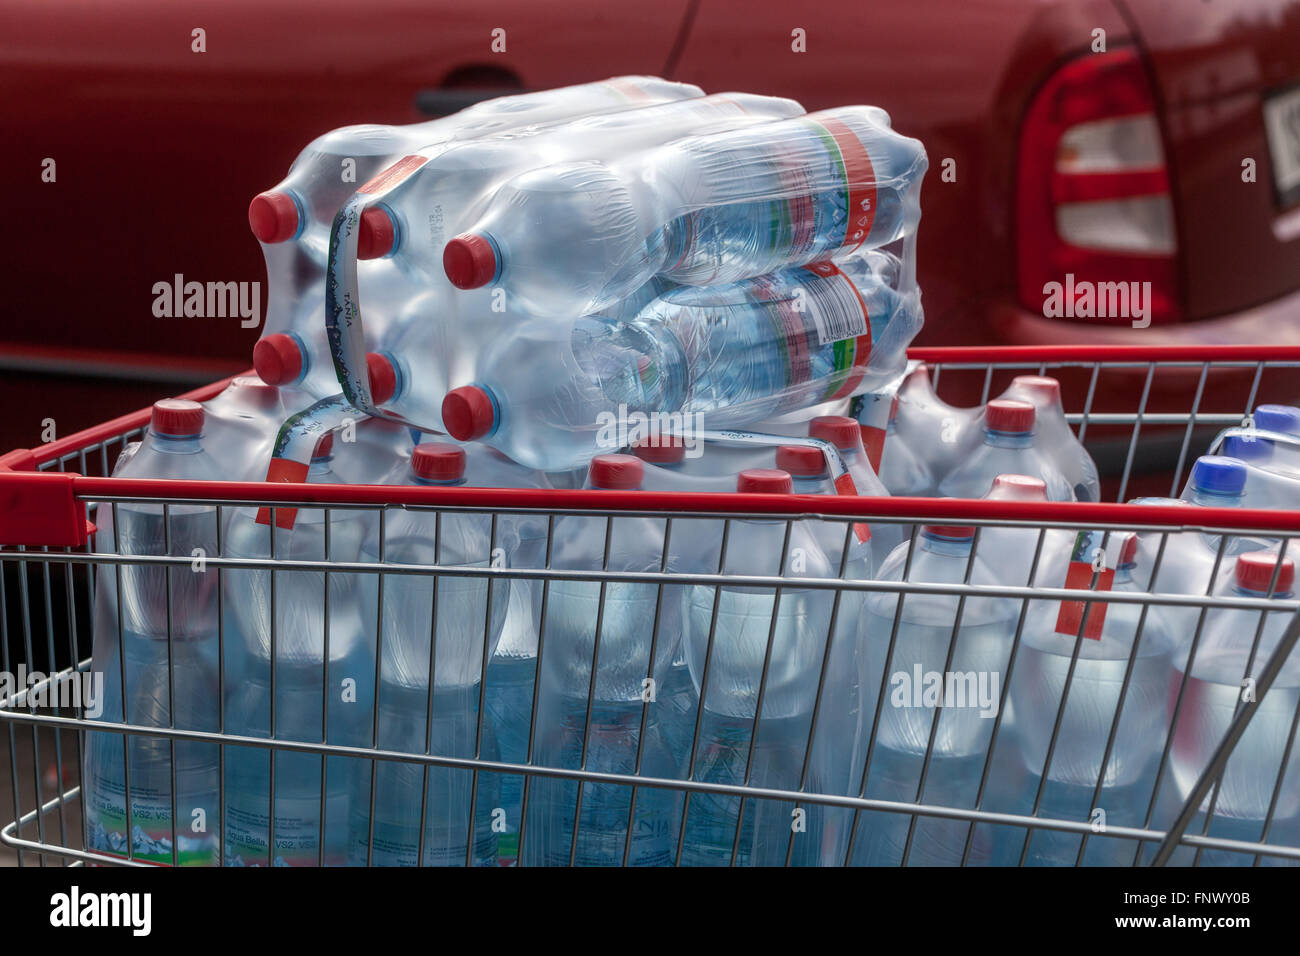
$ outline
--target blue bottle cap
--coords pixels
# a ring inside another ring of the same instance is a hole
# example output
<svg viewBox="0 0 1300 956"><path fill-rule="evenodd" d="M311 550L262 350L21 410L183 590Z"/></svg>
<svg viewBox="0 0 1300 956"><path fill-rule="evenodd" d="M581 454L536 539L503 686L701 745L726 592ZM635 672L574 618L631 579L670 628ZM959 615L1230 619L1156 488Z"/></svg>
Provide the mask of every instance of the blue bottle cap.
<svg viewBox="0 0 1300 956"><path fill-rule="evenodd" d="M1236 496L1243 494L1247 476L1245 463L1239 459L1225 456L1203 456L1198 458L1192 470L1191 483L1196 490L1215 494Z"/></svg>
<svg viewBox="0 0 1300 956"><path fill-rule="evenodd" d="M1272 456L1272 446L1270 442L1264 439L1246 435L1235 435L1226 437L1221 452L1226 456L1244 461L1251 461L1267 459Z"/></svg>
<svg viewBox="0 0 1300 956"><path fill-rule="evenodd" d="M1300 435L1300 408L1276 404L1265 404L1257 407L1254 413L1253 419L1256 428L1280 433Z"/></svg>

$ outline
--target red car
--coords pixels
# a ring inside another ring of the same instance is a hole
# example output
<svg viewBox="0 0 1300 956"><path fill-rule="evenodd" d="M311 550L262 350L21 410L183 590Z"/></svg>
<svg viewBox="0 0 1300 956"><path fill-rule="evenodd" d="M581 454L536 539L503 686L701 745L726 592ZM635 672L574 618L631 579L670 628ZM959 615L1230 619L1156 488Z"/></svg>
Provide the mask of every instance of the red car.
<svg viewBox="0 0 1300 956"><path fill-rule="evenodd" d="M625 73L655 73L717 91L737 89L796 97L810 110L861 101L889 109L897 128L924 141L930 156L920 246L928 344L1083 342L1300 342L1300 0L922 0L885 4L830 2L802 11L772 1L676 0L647 6L573 0L560 4L305 0L211 0L183 5L127 0L109 5L39 0L0 0L0 125L6 132L11 213L0 253L8 279L0 305L0 359L7 368L0 445L28 445L78 428L247 365L257 330L238 319L159 318L152 310L157 282L265 282L261 253L245 222L249 198L279 180L300 148L321 131L356 122L408 123L502 92L546 88Z"/></svg>

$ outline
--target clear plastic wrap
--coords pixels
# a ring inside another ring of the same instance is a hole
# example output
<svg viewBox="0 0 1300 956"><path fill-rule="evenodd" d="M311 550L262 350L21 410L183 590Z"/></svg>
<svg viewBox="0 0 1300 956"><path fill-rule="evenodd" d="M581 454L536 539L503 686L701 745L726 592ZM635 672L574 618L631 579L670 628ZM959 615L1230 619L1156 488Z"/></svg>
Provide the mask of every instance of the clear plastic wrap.
<svg viewBox="0 0 1300 956"><path fill-rule="evenodd" d="M329 247L331 222L350 194L403 155L431 143L447 143L495 134L510 129L560 121L594 112L623 110L652 103L702 96L700 88L650 77L628 76L547 91L497 98L479 103L449 117L406 126L361 125L339 128L317 138L301 152L280 184L254 198L249 209L249 223L263 248L268 280L267 308L264 335L296 333L300 338L308 367L328 373L328 349L323 339L320 306L323 276ZM335 390L322 391L308 372L303 378L317 397ZM290 378L274 384L290 384Z"/></svg>
<svg viewBox="0 0 1300 956"><path fill-rule="evenodd" d="M271 387L255 376L237 376L227 388L204 404L205 415L204 448L213 459L219 470L213 477L225 480L256 481L264 477L272 446L278 431L286 418L306 408L312 402L309 395L297 389Z"/></svg>
<svg viewBox="0 0 1300 956"><path fill-rule="evenodd" d="M961 806L974 802L994 727L1002 686L992 683L1006 672L1021 604L1009 598L922 593L904 595L884 592L869 595L861 624L859 686L865 689L860 711L867 730L878 717L866 797L905 801ZM881 580L917 583L993 585L1004 584L999 555L986 552L981 543L972 558L975 530L970 527L926 526L917 537L914 551L907 541L894 550L876 575ZM909 819L891 813L863 812L858 820L853 862L860 865L899 865L909 838ZM917 820L908 863L912 865L956 865L962 862L969 826L965 821ZM976 675L985 679L958 703L943 694L945 674ZM851 779L862 779L865 745L854 755ZM929 752L927 779L922 794L921 773ZM936 679L941 690L937 698L926 689ZM960 628L954 631L960 601ZM882 687L888 699L877 701Z"/></svg>
<svg viewBox="0 0 1300 956"><path fill-rule="evenodd" d="M1018 474L1040 479L1044 482L1048 499L1055 501L1074 501L1074 491L1050 451L1037 444L1035 406L1027 402L1005 399L991 400L984 409L982 443L940 482L938 492L942 497L983 498L989 493L997 476L1005 474Z"/></svg>
<svg viewBox="0 0 1300 956"><path fill-rule="evenodd" d="M331 250L330 275L340 278L327 289L327 309L348 303L351 323L363 327L362 337L388 360L399 365L404 391L375 401L402 416L408 406L435 413L449 385L474 378L482 351L522 319L512 299L486 288L458 294L446 277L443 264L445 243L494 189L516 173L580 158L604 157L654 145L691 133L719 131L801 114L803 108L793 100L736 93L709 96L587 116L564 123L528 127L471 141L422 150L418 158L425 161L381 196L375 196L357 216L356 272L341 260L352 254L350 242L336 241ZM622 314L633 314L670 284L650 280L619 306ZM347 338L335 339L341 365L348 367Z"/></svg>
<svg viewBox="0 0 1300 956"><path fill-rule="evenodd" d="M982 442L982 408L962 408L950 405L939 398L931 380L928 366L919 365L906 376L897 392L898 407L891 414L893 431L886 441L883 458L888 459L889 448L898 444L904 445L929 474L931 483L922 493L916 485L913 494L937 494L938 483L960 463L966 460ZM892 494L901 495L903 491L891 488Z"/></svg>
<svg viewBox="0 0 1300 956"><path fill-rule="evenodd" d="M648 305L632 323L589 317L567 324L541 318L521 325L488 356L480 382L450 391L442 406L443 425L460 440L482 439L521 463L550 470L578 465L600 450L620 447L619 431L632 417L669 416L669 427L684 430L740 428L779 413L876 388L903 368L906 347L922 322L918 292L903 296L879 280L871 264L889 257L866 253L843 261L796 268L728 286L674 289Z"/></svg>
<svg viewBox="0 0 1300 956"><path fill-rule="evenodd" d="M1032 430L1033 457L1058 475L1070 491L1066 494L1054 477L1049 493L1050 500L1100 501L1100 483L1095 465L1066 420L1057 379L1034 375L1018 375L1004 392L984 406L961 408L949 405L937 396L925 365L918 365L901 383L895 396L897 403L890 413L880 471L893 494L935 494L958 497L982 497L988 490L991 479L999 473L1019 473L1042 477L1041 467L1015 463L1018 453L993 453L988 450L988 410L991 405L1008 401L1028 403L1034 407ZM993 463L972 464L976 457L1003 459ZM977 480L966 480L975 468L982 468Z"/></svg>
<svg viewBox="0 0 1300 956"><path fill-rule="evenodd" d="M1243 461L1247 467L1247 479L1244 500L1244 507L1289 510L1300 508L1300 437L1250 428L1234 428L1226 430L1219 435L1212 448L1222 455Z"/></svg>
<svg viewBox="0 0 1300 956"><path fill-rule="evenodd" d="M360 746L371 742L373 702L376 613L363 610L361 577L355 574L230 568L224 572L223 648L226 672L240 677L226 683L225 731L246 736L300 741L319 740L324 719L328 719L327 743ZM349 757L327 757L302 753L277 753L274 758L263 748L231 747L226 749L226 816L224 834L228 865L315 865L322 857L327 865L341 865L347 860L350 793L361 767ZM259 521L257 508L239 508L232 511L223 540L227 557L311 561L356 561L373 512L333 510L327 531L324 510L311 509L287 532ZM329 439L318 444L305 480L322 483L338 483L330 467ZM346 680L355 681L355 705L323 691ZM272 772L275 780L274 847L270 847Z"/></svg>
<svg viewBox="0 0 1300 956"><path fill-rule="evenodd" d="M887 244L914 232L920 216L919 189L928 162L922 144L890 130L888 114L874 107L854 106L709 136L693 137L604 162L588 161L552 165L527 172L502 186L479 218L447 246L447 275L462 289L497 284L527 309L541 315L565 316L597 312L618 302L655 275L693 285L724 283Z"/></svg>

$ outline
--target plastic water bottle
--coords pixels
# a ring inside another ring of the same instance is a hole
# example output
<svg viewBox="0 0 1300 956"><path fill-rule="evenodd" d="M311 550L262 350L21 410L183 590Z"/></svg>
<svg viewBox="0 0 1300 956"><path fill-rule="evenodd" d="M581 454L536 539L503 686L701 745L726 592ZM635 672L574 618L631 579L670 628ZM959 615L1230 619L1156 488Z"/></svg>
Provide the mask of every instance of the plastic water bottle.
<svg viewBox="0 0 1300 956"><path fill-rule="evenodd" d="M693 780L721 784L798 790L812 730L812 712L830 630L833 591L793 587L781 589L778 605L774 589L699 585L690 588L686 602L687 620L684 639L691 675L702 704ZM799 841L816 839L810 832L794 833L795 806L781 802L742 798L704 792L690 795L682 844L681 865L784 865L793 832L796 857L804 851ZM723 559L723 574L829 578L837 574L806 525L794 523L785 549L785 521L741 518L732 521ZM757 469L740 473L736 491L744 493L789 494L793 479L784 471Z"/></svg>
<svg viewBox="0 0 1300 956"><path fill-rule="evenodd" d="M727 93L655 103L635 109L589 115L547 126L531 126L452 145L425 164L382 202L367 209L360 217L359 258L391 257L402 271L426 283L447 284L442 255L448 238L441 229L429 230L426 221L453 227L509 176L571 160L628 153L691 135L705 135L801 115L804 109L794 100L741 93Z"/></svg>
<svg viewBox="0 0 1300 956"><path fill-rule="evenodd" d="M232 734L282 740L368 746L372 739L375 615L363 614L358 577L350 574L300 570L228 569L223 574L226 612L223 619L227 675L238 673L241 679L226 682L225 731ZM275 753L273 767L270 749L231 745L225 748L226 865L338 866L347 863L350 803L358 775L369 775L364 762L349 757L319 755L285 751ZM370 516L365 512L331 509L327 545L324 509L301 509L290 531L257 522L257 509L239 509L232 517L224 540L228 557L309 561L356 561ZM339 483L331 468L332 438L327 435L318 445L307 476L308 483Z"/></svg>
<svg viewBox="0 0 1300 956"><path fill-rule="evenodd" d="M1071 484L1075 500L1094 502L1101 501L1100 482L1096 466L1089 454L1076 437L1065 417L1059 381L1052 377L1033 375L1015 376L1002 398L1025 401L1034 404L1037 435L1036 442Z"/></svg>
<svg viewBox="0 0 1300 956"><path fill-rule="evenodd" d="M848 107L710 136L691 137L607 163L584 161L533 169L502 186L478 220L447 246L444 261L449 280L464 290L497 283L532 312L547 315L590 314L614 304L655 275L694 285L726 283L856 250L884 245L913 230L919 217L918 193L927 162L922 144L889 130L887 113L872 107Z"/></svg>
<svg viewBox="0 0 1300 956"><path fill-rule="evenodd" d="M594 454L602 429L630 410L699 413L715 428L740 427L789 409L869 389L902 366L906 346L920 325L919 303L881 284L864 257L837 264L823 263L729 286L678 289L667 293L628 324L588 316L570 324L541 319L524 323L487 356L480 382L451 390L442 403L442 423L457 440L482 440L529 466L550 469L566 468Z"/></svg>
<svg viewBox="0 0 1300 956"><path fill-rule="evenodd" d="M658 694L661 727L679 775L684 775L692 748L699 703L687 660L685 642L680 642ZM640 441L629 450L643 462L642 488L646 490L680 491L697 486L715 492L721 489L722 479L707 479L692 475L687 465L685 443L661 436L655 441ZM717 573L717 543L721 538L722 522L680 518L673 521L670 544L670 559L676 570L709 573Z"/></svg>
<svg viewBox="0 0 1300 956"><path fill-rule="evenodd" d="M433 393L434 409L451 382L472 377L481 348L499 337L501 324L519 321L508 300L487 290L475 295L457 295L444 274L442 261L445 242L475 204L512 175L534 167L581 157L607 155L663 142L694 131L714 131L802 113L802 107L790 100L739 93L658 102L641 108L598 113L559 123L530 125L493 135L447 144L383 198L360 212L357 257L366 263L356 265L352 298L363 305L367 337L382 352L406 358L405 379L415 388ZM334 360L318 361L316 342L297 342L312 368L323 364L332 376ZM336 259L330 261L332 273L349 276Z"/></svg>
<svg viewBox="0 0 1300 956"><path fill-rule="evenodd" d="M834 606L835 626L810 764L809 790L856 796L856 780L852 780L851 762L862 719L863 690L858 683L859 657L862 650L861 618L868 591L843 590ZM890 551L878 551L877 527L855 522L811 520L810 524L836 576L849 580L870 580L875 576L876 554L887 557ZM818 835L813 839L803 839L792 861L799 865L843 865L843 847L851 830L853 811L813 804L806 807L808 833ZM836 444L862 494L887 494L871 469L862 446L860 426L854 419L827 415L809 423L809 436ZM776 453L777 467L791 474L795 494L837 494L826 471L825 457L817 449L806 446L780 446ZM865 697L874 704L876 688L868 688Z"/></svg>
<svg viewBox="0 0 1300 956"><path fill-rule="evenodd" d="M484 704L503 761L520 764L527 762L536 672L542 580L519 578L509 582L499 581L495 587L508 590L509 596L500 638L488 668ZM498 547L504 546L509 568L544 568L549 521L543 514L498 515ZM488 446L468 445L465 484L474 487L527 488L549 488L545 475L517 464ZM500 806L505 809L504 831L497 833L498 864L510 865L517 861L522 807L523 775L506 774L500 776Z"/></svg>
<svg viewBox="0 0 1300 956"><path fill-rule="evenodd" d="M998 399L989 402L986 407L983 444L942 480L937 490L942 497L979 498L987 494L995 477L1000 474L1018 474L1042 479L1045 483L1049 501L1074 501L1074 493L1070 483L1045 451L1037 447L1035 435L1035 406L1026 402Z"/></svg>
<svg viewBox="0 0 1300 956"><path fill-rule="evenodd" d="M365 576L366 607L378 606L381 620L377 744L382 749L447 757L498 759L491 722L480 721L481 677L500 637L509 589L481 577L388 574L380 578ZM498 775L453 768L383 761L374 765L373 818L366 812L371 796L368 779L352 797L353 824L350 862L356 865L496 865L496 836L492 829L493 812L500 806ZM382 543L373 529L360 550L365 562L489 568L492 564L490 515L459 512L435 513L396 509L386 520ZM462 449L444 442L419 444L411 455L410 483L453 486L464 483L466 456Z"/></svg>
<svg viewBox="0 0 1300 956"><path fill-rule="evenodd" d="M854 419L846 416L824 415L811 419L807 426L807 437L827 441L835 446L852 478L857 496L888 497L890 493L872 467L864 447L861 425ZM870 537L873 567L883 561L901 539L897 525L871 523ZM833 564L841 549L833 549L826 552ZM832 493L833 489L829 489L824 493Z"/></svg>
<svg viewBox="0 0 1300 956"><path fill-rule="evenodd" d="M204 404L205 418L204 448L221 464L220 474L212 476L227 480L259 481L264 478L276 435L286 419L306 408L313 400L308 393L292 388L279 388L268 384L256 376L239 376L232 379L227 388Z"/></svg>
<svg viewBox="0 0 1300 956"><path fill-rule="evenodd" d="M1252 418L1253 427L1242 436L1242 444L1255 444L1255 456L1249 460L1253 464L1290 479L1300 479L1300 408L1274 404L1258 405ZM1293 485L1275 482L1270 475L1267 485L1284 488L1279 497L1284 504L1253 504L1249 507L1293 507L1296 499ZM1237 454L1224 448L1224 454ZM1260 449L1267 449L1266 455Z"/></svg>
<svg viewBox="0 0 1300 956"><path fill-rule="evenodd" d="M1186 636L1174 657L1167 697L1171 715L1181 687L1182 707L1174 727L1169 766L1179 800L1186 800L1241 704L1244 680L1258 677L1293 615L1287 610L1264 612L1249 609L1217 608L1210 613L1194 657L1189 661L1191 634ZM1258 709L1228 760L1217 790L1210 791L1187 832L1200 834L1213 799L1209 836L1255 842L1265 839L1264 821L1271 818L1271 833L1293 826L1300 813L1300 754L1288 744L1300 698L1300 656L1292 652L1268 692L1259 699ZM1288 557L1280 562L1276 552L1252 552L1237 556L1231 578L1218 591L1238 597L1263 598L1271 589L1274 597L1291 598L1294 584L1294 562ZM1201 865L1248 865L1253 858L1248 855L1206 850L1199 856ZM1178 856L1190 862L1194 853L1180 850Z"/></svg>
<svg viewBox="0 0 1300 956"><path fill-rule="evenodd" d="M1234 508L1246 506L1251 473L1246 463L1240 459L1226 456L1201 456L1193 466L1183 496L1184 500L1200 506L1215 508ZM1272 542L1260 537L1245 535L1230 535L1224 545L1219 535L1202 534L1201 539L1204 546L1201 563L1209 566L1222 545L1225 558L1247 552L1267 548ZM1200 581L1201 588L1197 593L1204 594L1209 582L1207 569L1207 575Z"/></svg>
<svg viewBox="0 0 1300 956"><path fill-rule="evenodd" d="M899 435L897 426L899 402L896 396L892 402L881 452L879 477L890 495L904 497L931 497L937 489L937 484L926 464Z"/></svg>
<svg viewBox="0 0 1300 956"><path fill-rule="evenodd" d="M869 461L863 444L861 427L857 421L847 416L823 415L811 419L807 426L807 437L827 441L835 446L853 479L857 494L861 496L889 496L889 492Z"/></svg>
<svg viewBox="0 0 1300 956"><path fill-rule="evenodd" d="M1154 593L1186 594L1203 597L1211 592L1216 569L1220 575L1230 568L1236 555L1270 547L1270 541L1253 535L1230 536L1225 543L1221 537L1197 531L1152 531L1139 534L1139 554L1133 577L1139 588ZM1182 499L1152 498L1135 499L1131 504L1160 505L1197 505L1216 508L1238 508L1244 506L1250 470L1240 459L1217 456L1201 456L1193 465ZM1194 607L1167 606L1161 610L1171 631L1178 635L1195 633L1205 610Z"/></svg>
<svg viewBox="0 0 1300 956"><path fill-rule="evenodd" d="M1243 507L1281 510L1293 510L1300 504L1300 466L1300 439L1293 445L1284 444L1278 439L1263 438L1259 432L1234 429L1224 437L1220 451L1222 455L1243 461L1247 467L1247 489L1243 502Z"/></svg>
<svg viewBox="0 0 1300 956"><path fill-rule="evenodd" d="M703 95L698 87L647 77L628 76L553 90L502 97L474 105L454 115L408 126L361 125L337 129L315 139L297 157L284 181L253 198L248 211L249 226L263 248L269 286L267 315L263 341L279 335L259 364L259 374L271 374L278 367L283 377L265 378L272 384L291 384L296 378L319 396L333 393L328 344L324 341L321 305L330 228L336 215L350 195L403 155L425 147L452 143L605 111L615 111ZM371 271L390 281L399 274L394 266Z"/></svg>
<svg viewBox="0 0 1300 956"><path fill-rule="evenodd" d="M870 533L864 523L830 520L809 519L807 523L837 578L842 567L844 577L861 580L870 579L874 567ZM825 456L819 448L802 445L783 445L776 448L775 455L776 468L791 475L793 493L811 495L838 495L829 475ZM846 594L845 599L852 599L853 595Z"/></svg>
<svg viewBox="0 0 1300 956"><path fill-rule="evenodd" d="M218 731L217 571L201 565L149 566L125 564L98 570L92 670L105 675L102 720L207 732ZM125 738L114 733L86 734L84 814L87 849L127 857L146 862L187 865L215 865L219 834L217 745L133 735ZM126 555L216 556L217 552L217 511L212 506L154 505L123 502L113 509L100 505L96 548ZM204 414L201 404L173 399L155 403L150 428L137 451L117 473L119 477L207 481L220 475L219 463L203 448ZM206 827L194 829L195 818L208 821Z"/></svg>
<svg viewBox="0 0 1300 956"><path fill-rule="evenodd" d="M874 707L876 689L883 688L865 797L969 808L973 806L991 738L1020 605L1006 598L879 592L868 597L863 623L865 649L859 682ZM918 817L910 834L911 818L903 814L869 811L859 815L852 862L859 865L900 865L907 850L907 865L955 865L961 862L970 828L969 823ZM974 527L923 526L908 568L910 544L900 545L877 573L881 580L936 584L1000 584L995 555L973 554ZM931 753L923 791L920 778L928 749Z"/></svg>
<svg viewBox="0 0 1300 956"><path fill-rule="evenodd" d="M1166 697L1174 639L1159 608L1130 603L1031 602L1011 682L1010 694L1021 758L1029 777L1018 804L1007 811L1030 814L1041 787L1037 815L1080 822L1092 822L1095 807L1103 808L1108 825L1142 827L1168 728ZM1041 829L1032 831L1026 850L1024 830L1007 842L1008 864L1017 863L1023 849L1026 862L1036 865L1074 865L1083 847L1079 834ZM1136 844L1091 833L1081 861L1088 865L1132 865ZM1138 552L1136 536L1125 537L1109 591L1143 593L1132 577ZM1046 762L1059 716L1050 766ZM1113 727L1113 744L1106 754Z"/></svg>
<svg viewBox="0 0 1300 956"><path fill-rule="evenodd" d="M405 482L410 470L410 458L416 442L410 430L399 423L377 418L360 416L336 432L332 469L341 482L348 484L400 484ZM264 478L266 469L264 464L258 479Z"/></svg>
<svg viewBox="0 0 1300 956"><path fill-rule="evenodd" d="M485 708L496 739L501 761L523 765L527 760L536 673L539 605L535 604L532 585L541 583L520 581L512 582L501 636L488 670L485 692ZM497 835L497 860L500 865L513 865L518 859L519 824L522 819L523 775L505 774L500 777L500 805L505 811L505 831Z"/></svg>
<svg viewBox="0 0 1300 956"><path fill-rule="evenodd" d="M881 450L879 477L890 495L901 497L931 497L937 494L937 482L927 463L899 433L897 423L900 404L896 395L892 402ZM894 524L879 522L872 529L879 543L879 553L887 554L885 548L892 544L891 550L903 541L912 539L916 527L911 524ZM868 426L862 426L865 433Z"/></svg>
<svg viewBox="0 0 1300 956"><path fill-rule="evenodd" d="M541 641L539 706L534 763L550 767L672 778L677 770L662 728L659 692L665 685L681 634L681 588L654 584L558 580L550 583ZM673 863L681 796L668 790L537 776L531 781L521 859L528 865L604 865L661 866ZM605 517L567 516L556 523L551 567L576 571L659 571L664 565L663 525L644 516L612 519L607 550ZM627 455L602 455L592 459L590 479L593 489L634 490L642 486L642 461Z"/></svg>
<svg viewBox="0 0 1300 956"><path fill-rule="evenodd" d="M277 246L292 242L318 263L323 263L328 252L328 227L345 200L363 183L405 153L429 145L495 134L531 124L551 123L603 110L616 110L703 95L698 87L645 76L624 76L597 82L491 99L471 106L453 115L406 126L360 125L338 128L315 139L296 158L284 180L249 203L249 227L264 246Z"/></svg>
<svg viewBox="0 0 1300 956"><path fill-rule="evenodd" d="M979 424L984 409L955 407L945 402L937 394L927 366L918 364L905 378L897 390L898 407L891 412L898 443L905 447L929 472L931 484L922 496L932 496L938 493L939 483L951 472L970 458L983 443L983 430ZM890 480L885 480L893 495L903 495ZM882 479L887 466L882 458Z"/></svg>

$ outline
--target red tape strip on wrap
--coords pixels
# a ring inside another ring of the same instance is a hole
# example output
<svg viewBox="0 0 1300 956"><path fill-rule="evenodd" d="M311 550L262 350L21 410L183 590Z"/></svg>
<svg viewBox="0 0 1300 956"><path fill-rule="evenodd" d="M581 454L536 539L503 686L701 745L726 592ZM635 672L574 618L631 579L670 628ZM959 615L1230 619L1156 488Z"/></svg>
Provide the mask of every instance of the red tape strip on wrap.
<svg viewBox="0 0 1300 956"><path fill-rule="evenodd" d="M281 458L273 458L268 467L266 481L270 483L305 483L309 469L309 464ZM275 525L282 529L292 529L296 520L297 509L290 507L277 507ZM258 510L256 521L260 524L271 525L271 508L263 507Z"/></svg>
<svg viewBox="0 0 1300 956"><path fill-rule="evenodd" d="M843 247L846 252L856 250L866 241L873 227L877 198L877 189L874 169L869 156L859 137L843 121L835 119L821 120L821 125L830 133L839 148L844 165L848 195L848 216Z"/></svg>
<svg viewBox="0 0 1300 956"><path fill-rule="evenodd" d="M1077 638L1085 613L1087 618L1082 637L1092 640L1101 640L1107 608L1106 602L1061 601L1056 624L1056 633ZM1070 589L1105 591L1111 590L1115 573L1114 569L1106 568L1098 572L1090 562L1070 562L1064 587ZM1092 585L1094 573L1097 577L1096 586Z"/></svg>
<svg viewBox="0 0 1300 956"><path fill-rule="evenodd" d="M879 474L884 445L887 433L885 429L872 426L863 425L860 430L866 456L874 472Z"/></svg>
<svg viewBox="0 0 1300 956"><path fill-rule="evenodd" d="M858 495L855 483L850 473L847 472L835 479L834 484L838 495L847 495L854 496ZM858 521L854 526L854 531L860 542L868 542L871 538L871 532L868 524Z"/></svg>

